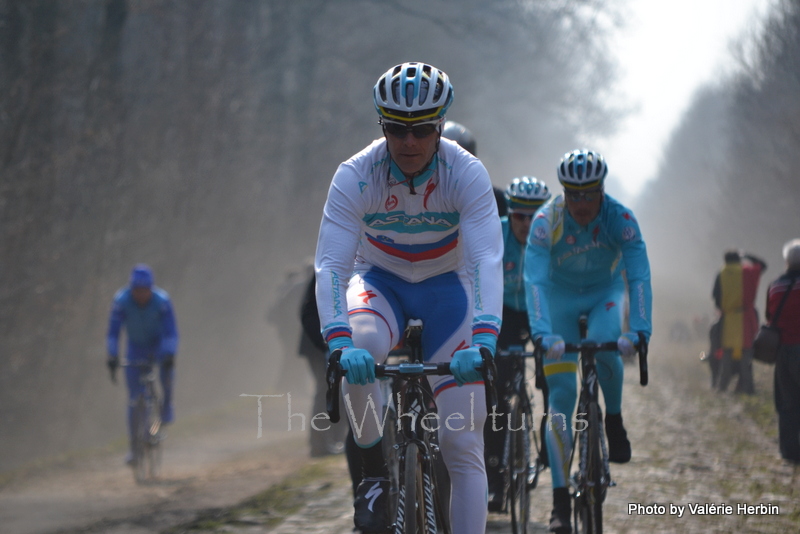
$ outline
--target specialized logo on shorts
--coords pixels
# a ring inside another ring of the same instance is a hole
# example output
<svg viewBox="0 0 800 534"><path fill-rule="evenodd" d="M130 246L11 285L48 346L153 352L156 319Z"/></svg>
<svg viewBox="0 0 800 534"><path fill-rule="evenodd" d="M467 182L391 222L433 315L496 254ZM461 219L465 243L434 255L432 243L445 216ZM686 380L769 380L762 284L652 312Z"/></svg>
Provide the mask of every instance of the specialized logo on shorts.
<svg viewBox="0 0 800 534"><path fill-rule="evenodd" d="M398 204L398 200L396 196L392 194L387 199L385 203L385 208L388 212L389 211L393 210Z"/></svg>
<svg viewBox="0 0 800 534"><path fill-rule="evenodd" d="M428 184L424 193L424 197L423 204L424 209L428 209L427 205L427 201L430 195L434 190L437 186L437 183L430 181Z"/></svg>
<svg viewBox="0 0 800 534"><path fill-rule="evenodd" d="M367 290L358 295L359 297L363 297L363 303L368 304L370 299L378 296L375 293L370 290Z"/></svg>

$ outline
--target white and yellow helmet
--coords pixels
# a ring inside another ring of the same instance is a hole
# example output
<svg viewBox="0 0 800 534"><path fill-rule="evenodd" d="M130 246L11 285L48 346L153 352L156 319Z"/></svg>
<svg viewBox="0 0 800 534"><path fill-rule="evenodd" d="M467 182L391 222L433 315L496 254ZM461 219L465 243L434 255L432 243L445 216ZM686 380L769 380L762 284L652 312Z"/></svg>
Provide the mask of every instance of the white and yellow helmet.
<svg viewBox="0 0 800 534"><path fill-rule="evenodd" d="M446 73L428 64L417 62L407 62L395 66L382 75L374 87L374 104L381 118L393 121L407 122L432 121L436 119L442 119L453 100L453 88Z"/></svg>
<svg viewBox="0 0 800 534"><path fill-rule="evenodd" d="M602 155L593 151L584 149L582 150L575 150L564 155L557 169L559 182L567 189L579 190L602 186L608 171L606 163Z"/></svg>

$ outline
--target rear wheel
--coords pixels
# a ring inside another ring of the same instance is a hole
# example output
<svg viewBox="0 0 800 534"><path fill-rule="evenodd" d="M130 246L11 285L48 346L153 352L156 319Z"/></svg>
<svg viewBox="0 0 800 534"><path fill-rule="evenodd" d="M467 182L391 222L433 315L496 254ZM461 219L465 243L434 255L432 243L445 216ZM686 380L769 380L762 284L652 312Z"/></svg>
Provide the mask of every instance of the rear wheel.
<svg viewBox="0 0 800 534"><path fill-rule="evenodd" d="M532 468L530 460L530 438L533 423L531 413L525 413L518 396L510 401L511 411L511 422L509 430L511 435L510 444L508 474L509 472L509 506L511 514L512 533L517 534L526 534L529 521L530 499L530 486L529 482Z"/></svg>

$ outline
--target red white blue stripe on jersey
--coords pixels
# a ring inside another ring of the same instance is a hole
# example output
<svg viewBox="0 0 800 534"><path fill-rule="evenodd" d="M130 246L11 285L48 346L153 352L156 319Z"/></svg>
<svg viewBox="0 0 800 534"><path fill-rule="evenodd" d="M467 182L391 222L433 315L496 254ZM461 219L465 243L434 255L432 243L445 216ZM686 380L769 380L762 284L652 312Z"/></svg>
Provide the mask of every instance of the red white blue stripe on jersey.
<svg viewBox="0 0 800 534"><path fill-rule="evenodd" d="M351 337L352 333L350 328L343 327L339 328L335 328L328 331L325 339L326 343L330 342L334 338L346 336L347 337Z"/></svg>
<svg viewBox="0 0 800 534"><path fill-rule="evenodd" d="M473 335L485 333L492 334L495 336L499 336L499 330L497 326L492 324L482 323L477 324L473 325Z"/></svg>
<svg viewBox="0 0 800 534"><path fill-rule="evenodd" d="M383 240L367 233L366 236L370 244L387 254L412 262L434 259L444 255L457 247L458 243L458 230L443 239L434 243L422 244L399 244Z"/></svg>

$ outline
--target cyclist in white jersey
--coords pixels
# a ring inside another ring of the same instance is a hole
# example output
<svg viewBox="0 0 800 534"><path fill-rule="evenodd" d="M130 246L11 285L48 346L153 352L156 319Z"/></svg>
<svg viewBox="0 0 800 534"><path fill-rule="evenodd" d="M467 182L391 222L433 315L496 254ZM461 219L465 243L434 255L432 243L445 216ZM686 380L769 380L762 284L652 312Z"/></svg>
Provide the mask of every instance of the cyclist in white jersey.
<svg viewBox="0 0 800 534"><path fill-rule="evenodd" d="M374 101L384 136L339 166L333 178L321 222L316 255L317 299L323 334L330 350L342 349L341 364L347 371L342 391L352 407L348 415L362 455L364 479L358 489L354 503L356 528L364 532L385 532L390 525L386 512L388 474L381 447L382 429L371 412L371 405L380 406L380 388L374 377L374 363L384 361L390 349L399 343L408 318L422 319L424 325L422 343L426 362L451 362L452 376L431 379L438 407L439 440L452 483L451 514L452 531L461 534L484 533L487 513L487 490L483 456L483 428L486 417L483 385L481 380L479 347L488 347L494 355L502 314L502 235L490 178L482 163L456 143L440 137L445 114L453 100L453 88L445 72L424 63L402 63L383 73L374 88Z"/></svg>

